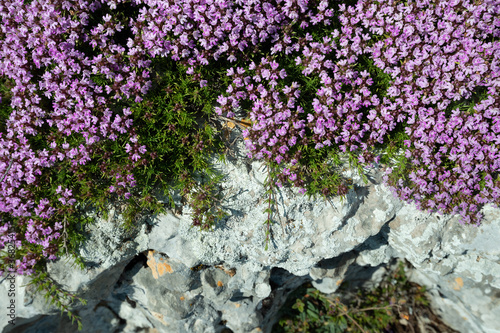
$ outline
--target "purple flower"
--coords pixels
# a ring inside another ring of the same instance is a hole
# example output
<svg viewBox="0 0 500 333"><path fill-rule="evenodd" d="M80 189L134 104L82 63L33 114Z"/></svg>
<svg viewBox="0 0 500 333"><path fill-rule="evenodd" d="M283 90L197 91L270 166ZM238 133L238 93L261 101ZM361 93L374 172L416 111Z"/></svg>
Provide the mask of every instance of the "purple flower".
<svg viewBox="0 0 500 333"><path fill-rule="evenodd" d="M284 145L279 148L279 152L284 155L285 155L285 153L290 149L285 145Z"/></svg>
<svg viewBox="0 0 500 333"><path fill-rule="evenodd" d="M270 146L274 146L279 140L276 136L274 136L268 141L268 145Z"/></svg>
<svg viewBox="0 0 500 333"><path fill-rule="evenodd" d="M422 77L418 78L417 78L416 82L417 83L415 84L421 88L425 88L429 86L429 84L426 78Z"/></svg>

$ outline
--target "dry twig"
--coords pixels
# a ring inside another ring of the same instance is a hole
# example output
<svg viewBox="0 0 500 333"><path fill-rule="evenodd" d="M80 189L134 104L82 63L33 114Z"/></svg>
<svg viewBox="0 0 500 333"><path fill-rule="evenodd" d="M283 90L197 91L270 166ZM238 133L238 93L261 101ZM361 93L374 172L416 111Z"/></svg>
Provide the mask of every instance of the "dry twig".
<svg viewBox="0 0 500 333"><path fill-rule="evenodd" d="M12 158L5 172L0 181L0 183L3 182L4 178L6 177L8 172L12 166L14 161Z"/></svg>

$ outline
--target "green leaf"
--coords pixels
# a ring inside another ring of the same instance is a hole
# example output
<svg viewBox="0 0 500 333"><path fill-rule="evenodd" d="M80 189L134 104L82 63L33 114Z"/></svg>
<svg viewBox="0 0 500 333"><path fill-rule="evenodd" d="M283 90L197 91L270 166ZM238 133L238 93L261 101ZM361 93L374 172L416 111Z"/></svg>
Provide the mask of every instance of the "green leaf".
<svg viewBox="0 0 500 333"><path fill-rule="evenodd" d="M319 313L317 309L308 307L307 312L308 316L315 321L319 319ZM312 304L310 303L308 302L308 304Z"/></svg>
<svg viewBox="0 0 500 333"><path fill-rule="evenodd" d="M297 309L301 314L304 310L304 308L305 304L299 299L297 299L296 303L292 306L293 309Z"/></svg>

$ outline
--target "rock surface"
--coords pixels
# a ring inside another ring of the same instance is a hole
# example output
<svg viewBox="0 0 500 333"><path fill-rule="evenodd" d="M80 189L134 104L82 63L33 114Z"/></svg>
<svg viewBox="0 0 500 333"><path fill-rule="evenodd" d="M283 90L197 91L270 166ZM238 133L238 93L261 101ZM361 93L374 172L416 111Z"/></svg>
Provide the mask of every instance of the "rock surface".
<svg viewBox="0 0 500 333"><path fill-rule="evenodd" d="M81 316L85 332L270 332L278 311L289 293L305 282L312 281L315 287L326 293L334 292L342 281L352 279L377 282L376 268L385 266L394 258L405 258L416 268L409 273L412 280L428 287L434 309L449 326L461 332L500 332L500 209L487 205L483 210L485 218L480 227L461 225L456 217L424 213L394 197L381 180L382 172L376 168L369 171L369 184L364 184L352 171L345 171L358 185L348 193L346 200L312 201L290 189L280 189L276 196L279 211L271 228L272 240L265 252L264 181L267 173L261 164L238 157L218 166L226 176L222 184L224 196L223 207L230 215L211 232L202 232L190 227L190 212L185 206L181 215L170 214L146 217L136 231L127 233L120 228L120 216L111 212L108 220L101 220L89 227L87 241L80 250L87 267L82 271L63 258L49 265L49 273L53 279L70 291L80 293L89 303L85 306L76 307L75 312ZM74 326L54 308L45 304L43 297L24 285L30 278L17 277L16 326L8 324L9 317L1 316L0 326L4 332L74 332ZM8 286L5 281L0 287L0 306L5 309L9 300L7 293ZM374 267L366 274L360 273L363 267Z"/></svg>

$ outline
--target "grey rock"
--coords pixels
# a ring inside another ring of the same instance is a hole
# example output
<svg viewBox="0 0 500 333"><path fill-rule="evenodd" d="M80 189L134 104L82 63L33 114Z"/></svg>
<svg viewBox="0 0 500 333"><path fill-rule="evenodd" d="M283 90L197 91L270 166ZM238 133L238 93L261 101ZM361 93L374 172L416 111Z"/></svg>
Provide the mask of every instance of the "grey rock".
<svg viewBox="0 0 500 333"><path fill-rule="evenodd" d="M213 232L202 232L190 227L191 210L182 206L182 214L149 215L139 222L137 229L127 232L120 228L121 215L111 212L110 218L89 226L87 239L80 252L86 264L83 272L64 259L49 264L48 270L54 280L69 291L80 293L88 302L87 306L74 306L74 311L81 316L86 331L149 332L254 332L269 332L276 321L278 311L290 293L305 282L310 282L322 292L334 293L342 281L350 281L355 286L374 285L380 281L383 269L396 258L409 260L416 269L408 273L414 281L427 286L433 307L449 326L461 332L500 332L500 265L498 240L500 236L500 209L488 205L482 210L486 218L480 227L460 225L457 217L443 216L418 211L415 206L398 200L381 181L381 171L376 168L368 170L368 184L364 184L354 171L348 169L344 174L354 179L356 185L343 201L339 199L310 201L295 190L282 188L276 191L277 211L273 216L276 222L270 226L272 236L269 249L265 252L264 200L266 171L262 164L241 158L244 148L240 147L227 164L214 161L217 168L226 176L221 184L223 197L222 206L230 216L219 223ZM73 329L68 319L57 314L57 310L46 305L42 296L21 285L30 279L18 277L17 332L67 332ZM5 307L8 301L6 282L0 286L0 306ZM0 326L6 333L14 328L1 316Z"/></svg>

